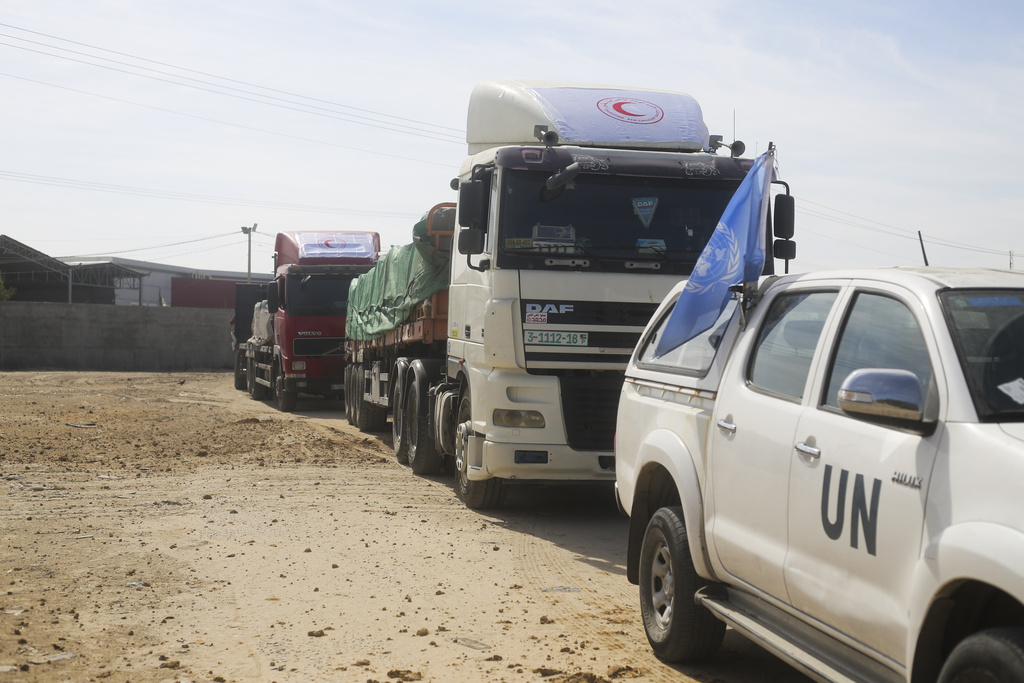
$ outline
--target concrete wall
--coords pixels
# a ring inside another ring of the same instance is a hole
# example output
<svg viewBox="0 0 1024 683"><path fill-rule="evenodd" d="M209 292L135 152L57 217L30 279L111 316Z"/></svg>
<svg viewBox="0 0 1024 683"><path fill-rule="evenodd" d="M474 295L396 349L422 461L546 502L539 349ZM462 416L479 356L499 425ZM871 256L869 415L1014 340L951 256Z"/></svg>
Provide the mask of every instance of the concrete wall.
<svg viewBox="0 0 1024 683"><path fill-rule="evenodd" d="M232 367L232 358L229 322L232 310L210 309L17 302L0 302L0 370L42 369L117 371L168 371L228 369Z"/></svg>

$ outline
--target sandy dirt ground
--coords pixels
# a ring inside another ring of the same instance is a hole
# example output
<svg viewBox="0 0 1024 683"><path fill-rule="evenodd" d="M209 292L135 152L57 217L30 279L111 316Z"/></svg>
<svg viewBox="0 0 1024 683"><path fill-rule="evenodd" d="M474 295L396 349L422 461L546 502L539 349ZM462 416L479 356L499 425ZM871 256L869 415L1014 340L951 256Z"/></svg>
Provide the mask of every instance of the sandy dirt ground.
<svg viewBox="0 0 1024 683"><path fill-rule="evenodd" d="M618 514L609 486L514 488L503 508L481 512L464 508L445 477L417 477L394 459L388 434L362 434L344 422L341 404L301 397L296 413L284 414L233 389L229 373L134 374L130 373L8 372L0 375L0 683L29 681L194 682L205 681L549 681L560 683L615 681L804 681L793 670L730 631L717 658L698 667L668 666L651 655L640 620L636 589L623 576L627 520Z"/></svg>

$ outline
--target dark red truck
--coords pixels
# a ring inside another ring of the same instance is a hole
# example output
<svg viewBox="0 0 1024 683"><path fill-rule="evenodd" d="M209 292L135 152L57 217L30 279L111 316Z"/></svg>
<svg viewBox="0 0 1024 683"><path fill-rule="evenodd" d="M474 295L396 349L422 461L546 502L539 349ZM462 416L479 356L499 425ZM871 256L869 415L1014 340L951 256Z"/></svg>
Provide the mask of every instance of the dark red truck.
<svg viewBox="0 0 1024 683"><path fill-rule="evenodd" d="M251 337L235 346L235 387L245 387L254 399L272 399L282 411L294 410L299 393L340 399L344 392L345 348L345 329L349 284L352 279L373 267L380 251L380 236L373 232L278 232L275 248L275 280L266 286L265 299L253 305L251 296L236 296L236 307L249 305L249 311L236 311L236 320L252 318ZM239 284L239 289L253 286Z"/></svg>

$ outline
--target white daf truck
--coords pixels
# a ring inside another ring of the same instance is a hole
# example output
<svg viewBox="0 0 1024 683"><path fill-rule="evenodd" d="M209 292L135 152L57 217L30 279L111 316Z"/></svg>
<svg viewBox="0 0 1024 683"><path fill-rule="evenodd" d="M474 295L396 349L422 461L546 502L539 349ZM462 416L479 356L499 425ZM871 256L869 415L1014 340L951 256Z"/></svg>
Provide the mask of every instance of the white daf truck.
<svg viewBox="0 0 1024 683"><path fill-rule="evenodd" d="M627 360L651 314L673 285L690 274L729 201L754 161L740 158L743 143L732 143L731 154L718 155L721 139L709 136L697 101L682 93L499 79L478 84L470 97L467 126L468 156L452 186L459 191L456 212L444 230L433 216L451 210L442 204L423 221L412 244L380 260L375 271L352 284L347 332L350 371L347 413L355 423L380 430L391 413L397 457L421 474L435 473L447 462L454 472L457 494L472 509L499 504L503 485L517 480L614 481L613 433L616 409ZM419 285L440 263L449 275L440 292ZM431 292L429 300L405 301L411 291ZM784 228L782 247L792 244Z"/></svg>
<svg viewBox="0 0 1024 683"><path fill-rule="evenodd" d="M639 586L642 617L649 642L660 659L692 662L715 652L727 623L811 676L823 681L1024 681L1024 339L1024 274L1008 271L932 268L824 272L767 279L748 301L732 303L709 331L658 358L652 351L681 287L668 296L648 326L626 371L616 422L617 496L630 518L626 576Z"/></svg>

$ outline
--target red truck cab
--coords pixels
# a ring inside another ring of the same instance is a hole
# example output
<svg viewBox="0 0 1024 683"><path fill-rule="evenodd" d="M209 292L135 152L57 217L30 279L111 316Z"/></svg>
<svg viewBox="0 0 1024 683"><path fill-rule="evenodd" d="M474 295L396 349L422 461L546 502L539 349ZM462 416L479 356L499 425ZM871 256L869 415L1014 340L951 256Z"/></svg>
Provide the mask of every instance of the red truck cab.
<svg viewBox="0 0 1024 683"><path fill-rule="evenodd" d="M293 409L297 393L316 394L331 398L339 397L344 392L345 344L345 327L349 286L351 279L371 269L380 251L380 236L373 232L325 232L278 232L275 247L275 281L268 286L268 307L274 318L273 356L266 382L282 410Z"/></svg>

